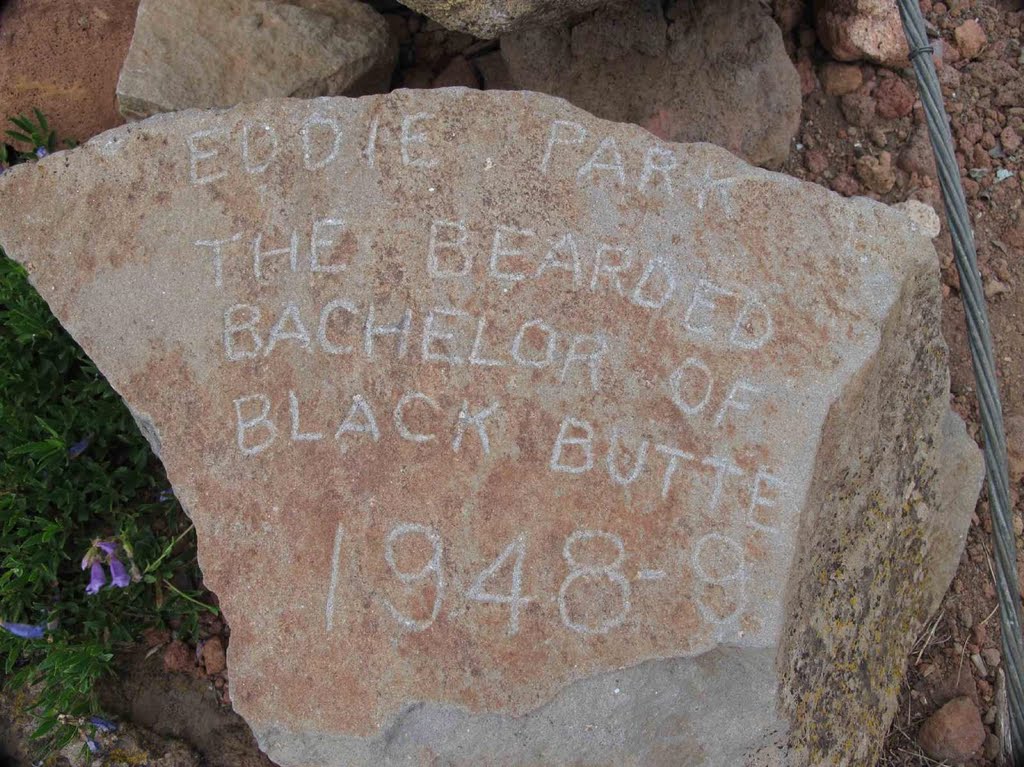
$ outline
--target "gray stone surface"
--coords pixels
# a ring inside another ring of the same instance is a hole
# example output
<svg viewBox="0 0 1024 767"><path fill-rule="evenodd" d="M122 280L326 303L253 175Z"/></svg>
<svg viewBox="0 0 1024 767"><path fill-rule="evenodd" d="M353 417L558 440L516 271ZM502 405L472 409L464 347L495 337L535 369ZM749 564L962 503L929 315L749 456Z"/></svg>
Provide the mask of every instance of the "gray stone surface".
<svg viewBox="0 0 1024 767"><path fill-rule="evenodd" d="M366 739L319 733L298 733L273 727L261 733L260 746L278 764L363 765L429 764L431 758L442 764L518 766L547 765L741 765L757 758L768 759L781 750L775 744L783 725L775 715L776 678L773 652L762 650L717 649L693 659L652 661L616 672L598 675L569 686L551 701L524 716L472 715L459 708L416 703L408 706L393 718L381 737Z"/></svg>
<svg viewBox="0 0 1024 767"><path fill-rule="evenodd" d="M602 118L642 125L662 139L681 142L706 141L726 147L750 162L767 167L779 166L786 158L799 125L801 98L799 77L786 52L780 28L757 0L696 0L682 12L666 14L659 3L636 3L602 9L576 22L503 35L500 47L514 81L522 88L560 96Z"/></svg>
<svg viewBox="0 0 1024 767"><path fill-rule="evenodd" d="M981 456L949 409L946 349L939 332L939 273L934 249L901 212L749 166L717 146L668 144L635 126L609 123L543 94L440 89L360 99L274 100L223 111L170 114L113 132L0 177L0 246L26 266L35 287L136 413L197 528L203 571L232 628L228 659L233 702L270 756L281 765L615 766L873 764L894 708L908 650L953 575L981 479Z"/></svg>
<svg viewBox="0 0 1024 767"><path fill-rule="evenodd" d="M397 51L384 18L367 5L353 0L141 0L133 37L116 87L119 110L127 119L139 119L158 113L194 108L226 107L271 97L357 95L387 90Z"/></svg>
<svg viewBox="0 0 1024 767"><path fill-rule="evenodd" d="M540 27L561 22L605 5L628 2L633 0L409 0L406 5L451 29L466 32L482 38L493 38L510 31L532 27Z"/></svg>

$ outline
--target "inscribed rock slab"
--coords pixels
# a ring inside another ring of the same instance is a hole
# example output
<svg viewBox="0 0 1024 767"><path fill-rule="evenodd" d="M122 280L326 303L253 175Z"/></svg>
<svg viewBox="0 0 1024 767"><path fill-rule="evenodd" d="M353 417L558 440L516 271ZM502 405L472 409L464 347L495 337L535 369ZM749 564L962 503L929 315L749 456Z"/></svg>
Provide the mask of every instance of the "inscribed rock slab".
<svg viewBox="0 0 1024 767"><path fill-rule="evenodd" d="M638 127L604 122L557 99L537 94L446 89L357 99L274 100L218 112L185 112L126 126L0 178L0 242L133 409L197 527L202 568L233 629L228 655L234 704L278 764L655 765L813 764L873 761L893 710L907 650L953 574L982 474L979 453L949 409L946 349L939 333L939 271L933 248L897 211L751 167L713 145L665 144Z"/></svg>

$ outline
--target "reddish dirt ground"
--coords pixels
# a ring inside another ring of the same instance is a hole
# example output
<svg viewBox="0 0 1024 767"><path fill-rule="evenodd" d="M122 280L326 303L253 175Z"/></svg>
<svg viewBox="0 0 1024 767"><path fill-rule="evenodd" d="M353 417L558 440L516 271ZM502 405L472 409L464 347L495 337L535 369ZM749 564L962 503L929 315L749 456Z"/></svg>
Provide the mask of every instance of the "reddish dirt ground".
<svg viewBox="0 0 1024 767"><path fill-rule="evenodd" d="M80 141L122 123L115 101L115 87L119 71L131 39L138 0L0 0L0 119L19 114L30 114L33 108L41 109L59 136Z"/></svg>

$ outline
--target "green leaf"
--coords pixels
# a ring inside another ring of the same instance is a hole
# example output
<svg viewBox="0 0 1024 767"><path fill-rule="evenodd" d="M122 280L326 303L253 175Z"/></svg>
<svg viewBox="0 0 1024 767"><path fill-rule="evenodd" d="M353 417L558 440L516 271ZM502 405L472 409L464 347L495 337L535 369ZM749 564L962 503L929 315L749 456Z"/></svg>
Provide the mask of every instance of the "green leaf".
<svg viewBox="0 0 1024 767"><path fill-rule="evenodd" d="M43 719L41 724L32 732L30 737L33 739L39 739L52 732L59 722L55 717L48 717Z"/></svg>
<svg viewBox="0 0 1024 767"><path fill-rule="evenodd" d="M43 430L49 433L52 437L60 439L60 436L56 430L52 427L44 420L37 415L35 418L36 421Z"/></svg>
<svg viewBox="0 0 1024 767"><path fill-rule="evenodd" d="M36 116L37 123L43 132L49 132L49 127L47 121L44 115L38 108L34 108L33 110Z"/></svg>
<svg viewBox="0 0 1024 767"><path fill-rule="evenodd" d="M18 116L9 117L9 121L17 127L29 133L33 132L35 127L29 118L20 115Z"/></svg>
<svg viewBox="0 0 1024 767"><path fill-rule="evenodd" d="M60 438L51 438L46 440L31 442L16 447L9 450L9 455L15 456L22 455L28 455L37 460L42 462L50 459L67 451L63 442Z"/></svg>
<svg viewBox="0 0 1024 767"><path fill-rule="evenodd" d="M58 752L67 746L79 735L77 729L72 727L64 727L55 742L53 750Z"/></svg>

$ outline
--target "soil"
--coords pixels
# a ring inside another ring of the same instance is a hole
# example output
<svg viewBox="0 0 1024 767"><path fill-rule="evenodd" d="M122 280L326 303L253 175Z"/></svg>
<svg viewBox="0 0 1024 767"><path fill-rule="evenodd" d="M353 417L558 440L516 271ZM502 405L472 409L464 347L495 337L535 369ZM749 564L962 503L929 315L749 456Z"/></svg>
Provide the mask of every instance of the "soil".
<svg viewBox="0 0 1024 767"><path fill-rule="evenodd" d="M979 260L995 338L1005 415L1024 417L1024 136L1024 2L1020 0L920 0L927 19L943 43L935 47L975 231ZM942 207L913 74L860 63L860 77L848 70L831 79L857 88L843 97L826 93L820 76L831 61L806 18L787 35L787 47L803 78L803 124L782 171L848 195L863 194L891 203L917 198L941 212ZM32 40L14 59L0 55L0 111L10 112L40 105L59 129L80 140L119 122L112 104L113 85L129 38L137 0L12 0L0 9L0 50L22 35ZM997 764L998 745L996 700L1001 665L987 499L983 494L970 529L967 547L948 594L911 654L899 708L880 764L893 767L939 764L922 753L916 738L922 723L946 702L965 695L976 705L988 733L982 750L964 763L973 767ZM103 696L111 711L163 734L183 739L201 753L206 763L226 767L270 764L256 748L243 722L230 711L229 670L221 670L219 647L204 653L158 632L122 659L125 674ZM494 42L450 32L390 0L374 0L373 5L386 14L402 48L394 87L469 86L510 87ZM935 243L942 263L944 332L950 346L952 402L976 438L979 432L974 383L950 239L943 215L943 230ZM965 58L957 47L957 28L977 19L987 39L974 59ZM1019 549L1024 509L1019 481L1012 487ZM212 621L203 634L227 645L229 628ZM206 675L202 662L211 663L216 674ZM84 28L79 18L97 19Z"/></svg>
<svg viewBox="0 0 1024 767"><path fill-rule="evenodd" d="M30 115L33 108L42 110L60 137L81 141L124 122L116 109L115 92L117 78L131 40L139 0L0 0L0 121L17 114Z"/></svg>
<svg viewBox="0 0 1024 767"><path fill-rule="evenodd" d="M122 720L130 721L159 735L184 741L198 754L204 767L271 767L273 763L258 749L252 734L245 722L231 710L225 691L226 679L221 675L210 677L199 668L168 671L157 653L147 658L146 650L140 648L122 657L123 674L100 692L101 703L106 711Z"/></svg>

